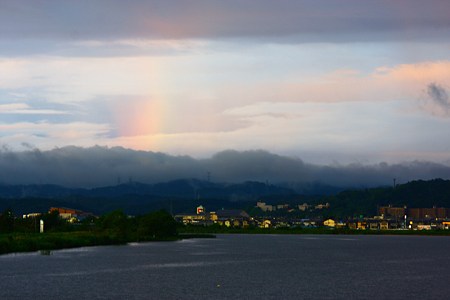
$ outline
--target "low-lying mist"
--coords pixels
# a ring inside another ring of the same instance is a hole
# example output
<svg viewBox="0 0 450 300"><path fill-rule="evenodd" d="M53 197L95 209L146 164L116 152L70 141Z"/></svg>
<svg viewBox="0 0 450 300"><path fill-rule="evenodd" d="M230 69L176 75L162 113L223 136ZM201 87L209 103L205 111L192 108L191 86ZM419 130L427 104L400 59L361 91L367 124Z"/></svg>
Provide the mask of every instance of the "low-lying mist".
<svg viewBox="0 0 450 300"><path fill-rule="evenodd" d="M300 159L277 155L261 150L243 151L225 150L205 159L197 159L187 156L174 156L162 153L132 150L119 147L110 148L97 146L88 148L69 146L46 151L41 151L37 149L20 152L16 152L6 149L0 150L0 184L54 184L70 187L95 187L113 185L130 181L149 183L163 182L183 178L193 178L218 182L230 182L259 181L275 183L318 183L340 187L369 187L392 184L395 177L398 184L414 180L427 180L435 178L450 179L450 166L426 161L416 161L393 164L382 163L367 165L357 163L345 165L316 165L305 162Z"/></svg>

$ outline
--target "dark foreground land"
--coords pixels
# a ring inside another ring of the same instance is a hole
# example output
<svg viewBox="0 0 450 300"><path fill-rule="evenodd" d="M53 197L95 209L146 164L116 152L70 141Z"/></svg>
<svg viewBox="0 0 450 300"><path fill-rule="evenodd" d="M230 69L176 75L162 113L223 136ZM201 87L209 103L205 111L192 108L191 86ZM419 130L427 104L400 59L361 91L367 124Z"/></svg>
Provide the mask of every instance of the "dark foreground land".
<svg viewBox="0 0 450 300"><path fill-rule="evenodd" d="M13 232L0 234L0 254L21 252L46 251L61 249L105 245L121 245L133 242L172 241L194 238L214 238L216 234L278 234L315 235L406 235L441 236L450 236L450 230L361 230L317 228L259 228L255 227L245 228L230 228L223 226L183 226L176 223L169 214L163 211L156 212L134 219L129 219L120 212L114 212L102 217L97 223L93 224L86 229L77 231L58 231L42 233L28 232Z"/></svg>
<svg viewBox="0 0 450 300"><path fill-rule="evenodd" d="M80 247L86 246L113 245L125 244L131 242L158 241L171 241L180 239L177 230L177 224L170 214L164 211L159 211L136 217L131 218L120 211L115 211L96 219L87 220L83 223L75 224L70 224L63 220L56 214L52 213L48 215L44 216L48 228L46 232L42 233L37 233L33 225L35 220L25 220L12 218L1 223L3 231L0 235L0 254L19 252L28 252L42 250L49 250ZM2 220L5 221L5 213Z"/></svg>
<svg viewBox="0 0 450 300"><path fill-rule="evenodd" d="M178 240L179 236L151 237L143 238L139 240L131 238L120 237L101 232L82 232L63 232L45 233L41 234L37 233L26 234L22 233L6 234L0 235L0 254L20 252L27 252L52 250L90 246L113 245L118 245L138 241L142 242L147 241L169 241Z"/></svg>

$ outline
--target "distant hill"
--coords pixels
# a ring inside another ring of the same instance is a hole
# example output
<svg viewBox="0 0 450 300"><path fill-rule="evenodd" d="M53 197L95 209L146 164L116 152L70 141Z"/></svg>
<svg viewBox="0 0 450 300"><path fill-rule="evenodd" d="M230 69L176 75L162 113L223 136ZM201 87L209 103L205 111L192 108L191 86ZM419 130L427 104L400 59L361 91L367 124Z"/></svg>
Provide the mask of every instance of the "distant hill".
<svg viewBox="0 0 450 300"><path fill-rule="evenodd" d="M386 187L358 190L350 190L342 192L334 196L328 198L331 205L331 214L338 216L367 215L375 215L377 212L377 207L390 205L398 207L406 206L411 208L428 207L450 207L450 180L435 179L428 181L414 181L394 187Z"/></svg>
<svg viewBox="0 0 450 300"><path fill-rule="evenodd" d="M32 211L40 212L45 211L51 206L66 206L97 213L102 213L120 208L131 214L137 214L151 210L163 208L177 212L187 211L195 205L209 203L210 209L222 207L240 206L232 203L256 201L261 197L285 197L295 195L294 190L258 182L246 182L238 184L215 183L193 179L181 179L168 182L155 184L146 184L134 182L112 186L89 189L74 189L53 185L0 185L0 210L10 207L18 213L24 213Z"/></svg>
<svg viewBox="0 0 450 300"><path fill-rule="evenodd" d="M282 203L299 204L305 202L312 204L330 202L330 208L325 211L319 211L325 216L342 217L363 215L368 216L376 215L378 206L390 205L395 206L422 207L450 207L450 180L437 179L428 181L414 181L394 187L384 187L343 191L333 195L315 195L301 194L289 188L258 182L246 182L238 184L216 183L192 179L181 179L163 183L153 184L146 184L134 182L113 186L88 189L72 189L54 185L0 185L0 211L10 207L18 214L30 212L46 212L50 206L65 206L100 214L117 209L121 209L130 214L141 214L149 211L163 208L174 213L192 212L196 206L202 204L210 211L225 208L252 209L258 200L266 201L272 204Z"/></svg>
<svg viewBox="0 0 450 300"><path fill-rule="evenodd" d="M181 179L163 183L151 184L146 184L133 182L112 186L89 189L77 189L67 188L55 185L0 185L0 198L27 198L31 197L50 198L57 198L75 196L98 197L120 197L128 195L138 195L166 197L173 197L191 199L200 198L210 198L236 200L248 200L267 195L288 195L296 193L291 189L263 183L250 181L238 184L216 183L194 179Z"/></svg>
<svg viewBox="0 0 450 300"><path fill-rule="evenodd" d="M66 197L72 195L79 194L83 194L87 192L87 190L79 189L71 189L56 185L45 184L43 185L0 185L0 198L14 198L21 199L19 198L38 197L49 198Z"/></svg>

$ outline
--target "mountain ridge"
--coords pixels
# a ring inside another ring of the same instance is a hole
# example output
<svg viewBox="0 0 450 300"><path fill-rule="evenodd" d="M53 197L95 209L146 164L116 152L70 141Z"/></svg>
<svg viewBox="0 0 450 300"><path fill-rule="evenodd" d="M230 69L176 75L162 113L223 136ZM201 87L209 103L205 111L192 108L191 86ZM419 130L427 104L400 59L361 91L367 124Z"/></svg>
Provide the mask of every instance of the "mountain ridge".
<svg viewBox="0 0 450 300"><path fill-rule="evenodd" d="M263 182L249 181L238 184L203 181L196 179L181 179L163 183L153 184L145 184L137 182L131 182L113 186L88 189L74 189L53 185L0 185L0 211L11 207L16 213L46 212L50 206L65 206L93 212L100 214L117 209L121 209L130 214L140 214L147 211L162 209L176 213L189 212L199 205L206 205L208 210L215 210L223 208L253 209L258 200L272 204L282 204L286 203L295 208L298 204L307 203L311 204L330 203L330 208L322 213L326 216L333 216L342 218L361 215L368 216L376 215L377 207L390 205L400 207L450 207L450 180L439 179L414 181L392 187L387 186L375 188L350 189L333 194L311 195L300 194L294 190Z"/></svg>

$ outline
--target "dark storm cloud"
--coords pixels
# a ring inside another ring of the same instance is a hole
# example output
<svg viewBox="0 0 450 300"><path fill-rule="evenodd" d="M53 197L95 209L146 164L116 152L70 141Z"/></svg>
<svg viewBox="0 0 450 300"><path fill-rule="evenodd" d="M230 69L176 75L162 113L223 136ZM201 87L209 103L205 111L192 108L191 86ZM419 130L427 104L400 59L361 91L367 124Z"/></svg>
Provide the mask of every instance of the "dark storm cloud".
<svg viewBox="0 0 450 300"><path fill-rule="evenodd" d="M427 92L429 96L434 102L436 104L445 110L446 110L450 109L450 103L448 94L446 90L441 86L435 83L430 83L427 88Z"/></svg>
<svg viewBox="0 0 450 300"><path fill-rule="evenodd" d="M118 180L124 182L130 179L146 183L162 182L182 178L206 179L209 171L212 181L221 182L240 182L248 180L277 182L306 183L318 182L331 185L346 187L366 187L391 184L394 177L400 183L417 179L450 178L450 166L427 162L411 162L391 165L384 163L373 165L358 164L321 166L306 163L301 160L277 155L264 151L223 151L207 159L196 159L186 156L173 156L161 153L138 151L121 148L91 147L92 148L67 147L46 151L40 151L31 147L28 151L14 152L4 146L0 151L0 183L11 184L41 184L48 183L74 187L92 187L117 184Z"/></svg>
<svg viewBox="0 0 450 300"><path fill-rule="evenodd" d="M167 1L78 0L68 1L46 0L1 0L0 5L0 35L2 39L31 38L42 39L99 40L162 38L167 39L242 37L268 38L296 36L300 37L299 41L359 41L385 39L393 40L404 39L420 39L438 37L450 37L450 2L443 0L424 1L420 0L374 1L346 0L337 1L321 0L261 0L257 1L245 0L189 0Z"/></svg>

